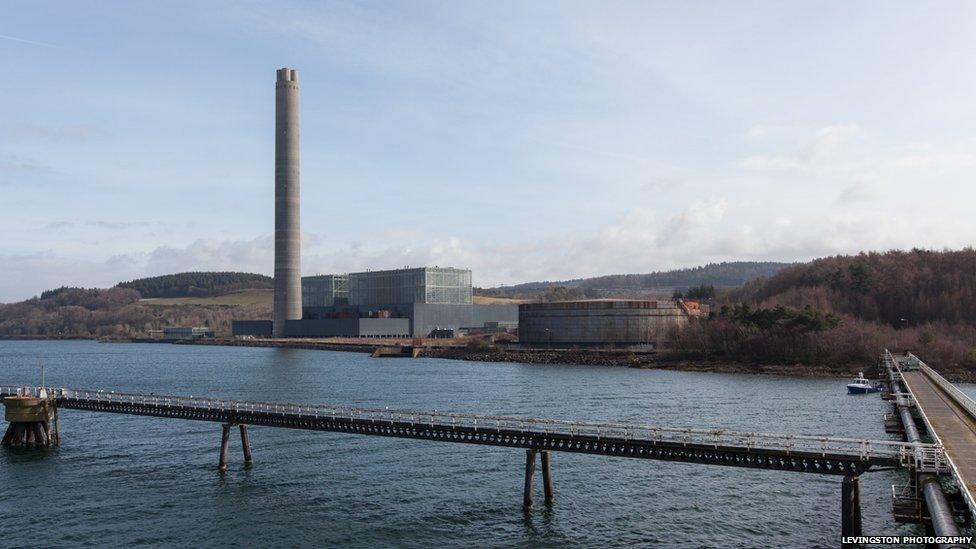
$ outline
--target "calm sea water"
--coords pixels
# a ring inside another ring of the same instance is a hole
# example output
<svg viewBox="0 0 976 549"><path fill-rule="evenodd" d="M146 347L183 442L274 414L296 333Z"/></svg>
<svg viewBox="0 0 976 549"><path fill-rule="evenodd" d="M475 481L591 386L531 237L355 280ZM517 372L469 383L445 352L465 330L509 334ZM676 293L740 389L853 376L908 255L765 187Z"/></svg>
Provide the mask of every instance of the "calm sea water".
<svg viewBox="0 0 976 549"><path fill-rule="evenodd" d="M541 477L536 510L525 515L521 508L524 456L522 450L251 427L254 467L244 468L238 438L232 439L230 469L223 475L216 473L220 424L68 411L61 412L63 446L50 451L0 451L0 546L231 546L264 547L321 546L547 546L836 547L839 541L840 479L825 476L555 453L552 460L557 503L550 509L541 504ZM483 363L430 359L373 359L360 354L297 350L163 345L0 341L0 384L38 383L39 365L44 364L48 385L167 394L514 415L546 418L640 422L665 426L704 427L886 439L881 419L887 408L877 395L847 396L843 381L769 376L713 374L597 367ZM863 475L861 493L865 534L919 533L918 527L895 525L890 516L890 485L904 481L902 473L887 471Z"/></svg>

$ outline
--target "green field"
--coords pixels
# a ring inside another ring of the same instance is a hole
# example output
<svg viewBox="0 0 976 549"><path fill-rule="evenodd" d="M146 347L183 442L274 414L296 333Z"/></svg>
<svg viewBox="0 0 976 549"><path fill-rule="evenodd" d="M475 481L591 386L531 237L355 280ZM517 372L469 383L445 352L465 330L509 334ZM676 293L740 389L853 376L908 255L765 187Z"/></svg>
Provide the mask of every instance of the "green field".
<svg viewBox="0 0 976 549"><path fill-rule="evenodd" d="M212 297L192 297L158 298L141 299L139 302L146 305L159 306L202 305L237 306L264 306L271 307L273 300L273 289L250 289Z"/></svg>

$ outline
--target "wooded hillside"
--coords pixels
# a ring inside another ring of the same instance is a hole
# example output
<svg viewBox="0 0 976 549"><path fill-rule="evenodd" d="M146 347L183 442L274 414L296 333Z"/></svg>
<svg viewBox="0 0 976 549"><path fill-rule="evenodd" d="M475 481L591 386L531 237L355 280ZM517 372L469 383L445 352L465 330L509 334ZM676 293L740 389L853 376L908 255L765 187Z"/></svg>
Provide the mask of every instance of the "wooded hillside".
<svg viewBox="0 0 976 549"><path fill-rule="evenodd" d="M118 287L134 289L139 292L143 298L174 297L199 297L220 295L243 289L268 289L273 288L273 279L267 276L253 273L233 272L185 272L174 274L146 278L120 283Z"/></svg>
<svg viewBox="0 0 976 549"><path fill-rule="evenodd" d="M199 305L155 306L140 301L140 294L136 290L117 286L109 289L61 288L44 292L39 297L13 304L0 304L0 335L61 338L120 337L140 337L148 335L149 331L170 326L207 326L224 335L229 335L231 320L269 318L271 314L270 306L211 306Z"/></svg>
<svg viewBox="0 0 976 549"><path fill-rule="evenodd" d="M589 297L618 294L622 292L656 289L676 289L683 290L704 285L726 288L737 288L757 278L768 278L792 264L773 262L723 262L690 268L640 274L619 274L559 281L549 281L533 282L494 288L476 289L477 295L494 296L531 296L544 293L551 288L564 288L568 290L575 290L575 295Z"/></svg>
<svg viewBox="0 0 976 549"><path fill-rule="evenodd" d="M675 334L675 350L757 363L792 363L865 366L873 363L877 355L886 347L895 350L912 349L926 361L959 379L976 380L976 250L968 249L957 251L912 250L830 257L787 268L768 279L755 281L721 299L708 319L696 322Z"/></svg>
<svg viewBox="0 0 976 549"><path fill-rule="evenodd" d="M758 303L763 302L795 306L810 305L862 319L902 327L934 322L976 324L976 251L967 249L959 251L934 251L920 250L860 254L856 256L839 256L820 259L785 269L766 281L751 283L733 296L738 300Z"/></svg>

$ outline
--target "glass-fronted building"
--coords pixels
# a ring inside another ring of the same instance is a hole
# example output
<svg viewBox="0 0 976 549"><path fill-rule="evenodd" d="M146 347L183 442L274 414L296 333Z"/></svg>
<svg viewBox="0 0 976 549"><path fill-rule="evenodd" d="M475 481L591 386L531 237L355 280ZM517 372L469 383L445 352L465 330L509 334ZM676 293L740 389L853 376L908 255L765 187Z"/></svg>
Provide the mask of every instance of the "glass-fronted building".
<svg viewBox="0 0 976 549"><path fill-rule="evenodd" d="M349 296L348 283L349 279L348 275L318 275L302 277L302 301L303 307L328 307L347 304Z"/></svg>
<svg viewBox="0 0 976 549"><path fill-rule="evenodd" d="M466 269L430 267L380 271L371 271L339 275L319 275L302 277L303 316L301 320L288 320L285 327L286 337L430 337L432 333L457 332L464 329L483 328L489 324L513 326L517 324L519 313L517 305L473 305L472 272ZM271 337L273 333L271 320L258 321L233 321L232 332L236 337Z"/></svg>
<svg viewBox="0 0 976 549"><path fill-rule="evenodd" d="M471 271L464 269L429 267L353 273L348 275L349 304L357 306L384 306L413 303L470 305L472 301L472 286Z"/></svg>

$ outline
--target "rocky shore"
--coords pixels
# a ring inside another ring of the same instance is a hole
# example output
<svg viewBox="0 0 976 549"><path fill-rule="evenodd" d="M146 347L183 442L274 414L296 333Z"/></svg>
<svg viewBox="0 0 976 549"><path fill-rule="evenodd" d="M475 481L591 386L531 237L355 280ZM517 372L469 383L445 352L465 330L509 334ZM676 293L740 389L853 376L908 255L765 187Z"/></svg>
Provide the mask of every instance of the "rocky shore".
<svg viewBox="0 0 976 549"><path fill-rule="evenodd" d="M427 350L423 355L437 358L491 362L506 362L544 364L572 364L651 369L668 369L686 371L785 375L804 377L850 377L863 370L869 376L875 373L871 369L846 366L833 368L824 366L792 365L762 365L710 360L691 360L670 356L666 353L637 353L621 351L588 350L518 351L493 348L489 349L448 348Z"/></svg>

